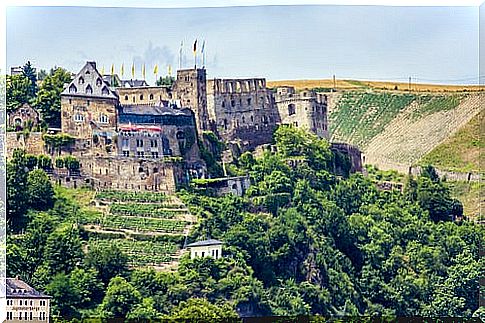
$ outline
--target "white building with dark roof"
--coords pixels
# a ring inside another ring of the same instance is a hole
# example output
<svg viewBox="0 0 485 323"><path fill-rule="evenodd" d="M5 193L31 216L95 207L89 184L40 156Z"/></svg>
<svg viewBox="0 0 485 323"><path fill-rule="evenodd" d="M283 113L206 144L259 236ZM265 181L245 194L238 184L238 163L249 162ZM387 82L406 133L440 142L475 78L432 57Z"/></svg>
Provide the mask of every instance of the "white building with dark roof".
<svg viewBox="0 0 485 323"><path fill-rule="evenodd" d="M7 322L33 321L38 322L43 322L41 321L49 322L50 314L50 301L51 297L43 293L36 290L18 278L6 278L6 297L7 305L6 309L7 315Z"/></svg>
<svg viewBox="0 0 485 323"><path fill-rule="evenodd" d="M199 257L211 257L215 259L218 259L222 257L222 245L225 244L221 241L213 239L198 241L187 245L187 248L189 248L191 253L191 259Z"/></svg>

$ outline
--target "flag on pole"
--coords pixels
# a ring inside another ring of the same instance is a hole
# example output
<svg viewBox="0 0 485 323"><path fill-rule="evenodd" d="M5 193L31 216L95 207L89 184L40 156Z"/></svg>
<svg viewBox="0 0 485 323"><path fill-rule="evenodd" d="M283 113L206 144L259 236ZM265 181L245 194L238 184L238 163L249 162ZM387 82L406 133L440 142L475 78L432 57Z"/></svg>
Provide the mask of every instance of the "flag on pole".
<svg viewBox="0 0 485 323"><path fill-rule="evenodd" d="M145 64L143 64L142 69L142 74L144 80L146 77Z"/></svg>
<svg viewBox="0 0 485 323"><path fill-rule="evenodd" d="M202 64L204 68L205 66L205 41L204 39L201 50L202 56Z"/></svg>
<svg viewBox="0 0 485 323"><path fill-rule="evenodd" d="M201 53L204 53L205 45L205 41L204 39L201 49Z"/></svg>
<svg viewBox="0 0 485 323"><path fill-rule="evenodd" d="M155 64L154 70L154 74L157 75L158 73L158 64Z"/></svg>
<svg viewBox="0 0 485 323"><path fill-rule="evenodd" d="M182 67L182 60L183 44L183 40L182 40L180 45L179 56L179 69L183 68Z"/></svg>
<svg viewBox="0 0 485 323"><path fill-rule="evenodd" d="M135 66L133 62L131 70L132 74L132 79L136 78L135 77Z"/></svg>
<svg viewBox="0 0 485 323"><path fill-rule="evenodd" d="M104 77L105 72L104 65L103 65L101 71L101 73Z"/></svg>
<svg viewBox="0 0 485 323"><path fill-rule="evenodd" d="M121 67L121 71L120 74L121 72L121 77L123 77L124 73L124 63L122 63Z"/></svg>
<svg viewBox="0 0 485 323"><path fill-rule="evenodd" d="M172 67L169 63L168 68L168 74L171 78L172 72Z"/></svg>
<svg viewBox="0 0 485 323"><path fill-rule="evenodd" d="M194 57L196 55L197 45L197 38L194 42L193 47L193 51Z"/></svg>
<svg viewBox="0 0 485 323"><path fill-rule="evenodd" d="M111 69L111 75L114 75L115 71L114 68L114 64L112 64Z"/></svg>

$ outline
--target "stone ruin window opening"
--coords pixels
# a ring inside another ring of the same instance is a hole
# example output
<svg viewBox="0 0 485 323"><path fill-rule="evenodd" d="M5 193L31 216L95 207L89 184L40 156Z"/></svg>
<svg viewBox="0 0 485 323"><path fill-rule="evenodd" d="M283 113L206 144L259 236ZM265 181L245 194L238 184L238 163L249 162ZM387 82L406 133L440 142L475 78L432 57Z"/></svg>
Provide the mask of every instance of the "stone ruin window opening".
<svg viewBox="0 0 485 323"><path fill-rule="evenodd" d="M290 116L296 114L296 112L295 105L293 104L289 104L288 107L288 115Z"/></svg>

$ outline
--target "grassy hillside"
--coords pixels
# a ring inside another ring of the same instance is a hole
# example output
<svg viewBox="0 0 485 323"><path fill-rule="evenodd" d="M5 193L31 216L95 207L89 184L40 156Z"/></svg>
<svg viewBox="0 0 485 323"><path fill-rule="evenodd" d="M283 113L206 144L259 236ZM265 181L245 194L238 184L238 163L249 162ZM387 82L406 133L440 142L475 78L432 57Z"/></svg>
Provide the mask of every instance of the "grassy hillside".
<svg viewBox="0 0 485 323"><path fill-rule="evenodd" d="M485 120L482 112L471 119L466 125L461 128L452 136L447 139L422 158L420 164L432 164L441 169L446 170L464 172L472 171L476 172L480 171L480 164L484 165L485 157L483 153L479 154L485 147L485 143L480 138L480 129L485 129Z"/></svg>
<svg viewBox="0 0 485 323"><path fill-rule="evenodd" d="M485 188L478 182L449 182L447 184L453 197L456 198L462 202L464 210L464 214L469 217L476 220L483 220L483 212L481 212L483 207L483 203L481 203L480 198L485 193ZM480 219L480 214L482 215Z"/></svg>

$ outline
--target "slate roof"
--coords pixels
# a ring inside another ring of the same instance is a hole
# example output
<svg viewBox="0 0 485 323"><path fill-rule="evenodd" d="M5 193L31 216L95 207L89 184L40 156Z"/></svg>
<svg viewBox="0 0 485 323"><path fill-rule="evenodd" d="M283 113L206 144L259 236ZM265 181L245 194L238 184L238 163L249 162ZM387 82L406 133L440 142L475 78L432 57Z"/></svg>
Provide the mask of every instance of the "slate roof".
<svg viewBox="0 0 485 323"><path fill-rule="evenodd" d="M147 82L144 80L139 80L137 79L133 80L129 79L131 80L121 80L121 87L126 87L130 88L135 87L145 87L149 86Z"/></svg>
<svg viewBox="0 0 485 323"><path fill-rule="evenodd" d="M187 247L194 247L207 246L216 245L220 245L224 244L224 242L214 239L210 239L208 240L198 241L187 245Z"/></svg>
<svg viewBox="0 0 485 323"><path fill-rule="evenodd" d="M81 70L74 78L64 90L61 95L92 97L103 98L118 99L118 95L114 91L110 89L110 85L106 83L101 74L97 71L95 62L87 62Z"/></svg>
<svg viewBox="0 0 485 323"><path fill-rule="evenodd" d="M6 290L7 298L35 298L46 299L51 297L41 292L37 291L33 288L21 280L16 278L6 278Z"/></svg>

